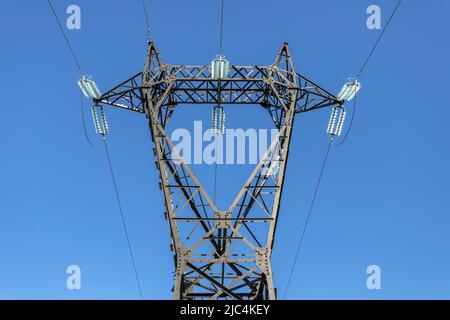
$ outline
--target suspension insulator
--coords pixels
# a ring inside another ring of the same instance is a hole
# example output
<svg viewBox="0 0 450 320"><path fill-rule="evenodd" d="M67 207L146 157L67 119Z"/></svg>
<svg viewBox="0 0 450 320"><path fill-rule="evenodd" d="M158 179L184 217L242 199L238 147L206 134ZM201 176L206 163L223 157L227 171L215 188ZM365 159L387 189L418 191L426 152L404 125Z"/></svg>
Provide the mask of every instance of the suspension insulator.
<svg viewBox="0 0 450 320"><path fill-rule="evenodd" d="M224 134L225 132L225 111L223 107L219 106L215 106L213 109L212 114L212 125L213 133L216 134Z"/></svg>
<svg viewBox="0 0 450 320"><path fill-rule="evenodd" d="M327 130L327 131L330 135L332 133L335 126L337 116L338 112L337 108L333 108L331 113L329 122Z"/></svg>
<svg viewBox="0 0 450 320"><path fill-rule="evenodd" d="M342 134L343 127L346 117L346 111L342 109L339 120L337 126L336 131L336 135L339 136Z"/></svg>
<svg viewBox="0 0 450 320"><path fill-rule="evenodd" d="M107 122L106 115L104 109L102 105L95 105L91 108L93 120L95 128L97 134L104 136L106 136L109 132L109 127ZM98 111L100 112L100 118L99 120Z"/></svg>
<svg viewBox="0 0 450 320"><path fill-rule="evenodd" d="M333 136L340 136L342 133L343 127L346 117L346 111L342 108L334 107L332 110L330 117L329 124L327 129L327 133Z"/></svg>

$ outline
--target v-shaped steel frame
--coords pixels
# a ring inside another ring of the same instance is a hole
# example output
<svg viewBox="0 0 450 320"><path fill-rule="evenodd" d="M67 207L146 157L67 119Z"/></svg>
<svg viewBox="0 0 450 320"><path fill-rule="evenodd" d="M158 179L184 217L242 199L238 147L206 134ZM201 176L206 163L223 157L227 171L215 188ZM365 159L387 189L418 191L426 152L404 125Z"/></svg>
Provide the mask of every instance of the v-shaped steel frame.
<svg viewBox="0 0 450 320"><path fill-rule="evenodd" d="M160 186L164 195L166 210L165 215L170 229L175 262L175 280L173 291L173 299L276 299L276 291L273 281L271 259L290 142L295 115L324 107L341 106L342 102L321 87L295 72L287 42L283 44L273 64L266 66L232 66L226 79L212 79L209 66L168 65L163 62L154 43L150 42L144 71L123 82L93 102L97 104L105 104L145 114L148 120L161 181ZM279 132L228 209L220 212L187 163L178 154L165 129L168 122L178 104L259 104L268 111Z"/></svg>

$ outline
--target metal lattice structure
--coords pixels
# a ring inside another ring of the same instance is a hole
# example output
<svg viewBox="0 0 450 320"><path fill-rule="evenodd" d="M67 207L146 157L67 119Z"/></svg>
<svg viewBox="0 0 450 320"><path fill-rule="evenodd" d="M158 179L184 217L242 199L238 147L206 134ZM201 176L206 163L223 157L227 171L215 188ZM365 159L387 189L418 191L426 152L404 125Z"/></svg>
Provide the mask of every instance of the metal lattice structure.
<svg viewBox="0 0 450 320"><path fill-rule="evenodd" d="M157 167L160 173L160 185L164 195L166 210L165 215L169 225L175 262L175 280L173 291L173 299L276 299L276 291L273 280L271 260L290 143L295 115L324 107L340 106L344 103L319 86L295 71L287 43L283 44L273 64L265 66L231 66L227 77L222 79L212 79L210 66L171 65L163 63L155 44L150 42L144 71L137 74L93 101L97 104L104 104L144 114L147 118L154 146ZM189 166L178 154L166 131L167 125L178 104L205 104L216 105L239 104L256 104L267 110L278 132L276 136L227 210L219 210Z"/></svg>

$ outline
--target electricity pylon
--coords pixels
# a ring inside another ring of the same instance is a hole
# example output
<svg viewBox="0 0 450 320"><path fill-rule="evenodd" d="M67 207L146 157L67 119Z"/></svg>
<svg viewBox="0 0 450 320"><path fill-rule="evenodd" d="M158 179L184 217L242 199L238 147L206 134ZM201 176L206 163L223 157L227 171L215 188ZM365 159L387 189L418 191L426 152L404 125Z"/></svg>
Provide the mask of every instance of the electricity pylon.
<svg viewBox="0 0 450 320"><path fill-rule="evenodd" d="M164 195L166 209L165 216L169 225L175 262L175 279L173 289L173 299L276 299L276 290L274 285L271 259L290 144L295 115L324 107L341 107L344 102L295 71L287 42L282 45L273 64L265 66L231 66L225 78L215 80L211 75L211 68L207 66L172 65L164 64L154 43L150 41L144 70L110 90L94 101L96 105L104 104L144 114L147 118L154 146L153 150L156 158L156 166L160 173L160 186ZM230 104L256 104L267 110L278 132L276 136L227 210L219 210L189 166L178 153L165 129L179 104L225 105Z"/></svg>

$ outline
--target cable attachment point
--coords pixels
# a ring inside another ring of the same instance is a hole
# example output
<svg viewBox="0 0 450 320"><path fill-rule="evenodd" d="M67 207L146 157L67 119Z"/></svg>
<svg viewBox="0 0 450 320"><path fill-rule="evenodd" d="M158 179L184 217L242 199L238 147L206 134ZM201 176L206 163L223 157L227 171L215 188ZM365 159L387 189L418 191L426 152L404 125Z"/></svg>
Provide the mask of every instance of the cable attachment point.
<svg viewBox="0 0 450 320"><path fill-rule="evenodd" d="M348 82L344 85L337 97L338 101L349 101L353 99L361 88L361 85L358 79L350 78Z"/></svg>
<svg viewBox="0 0 450 320"><path fill-rule="evenodd" d="M104 109L102 105L93 105L91 110L96 133L104 137L109 134L109 129ZM100 113L100 120L98 114L98 113Z"/></svg>
<svg viewBox="0 0 450 320"><path fill-rule="evenodd" d="M332 136L339 136L341 135L346 116L346 112L344 108L338 107L334 107L332 110L327 130L327 133L331 135Z"/></svg>
<svg viewBox="0 0 450 320"><path fill-rule="evenodd" d="M86 98L90 98L99 99L101 96L100 90L98 88L96 84L91 78L91 76L85 75L83 75L81 79L77 82L81 90L85 96Z"/></svg>

